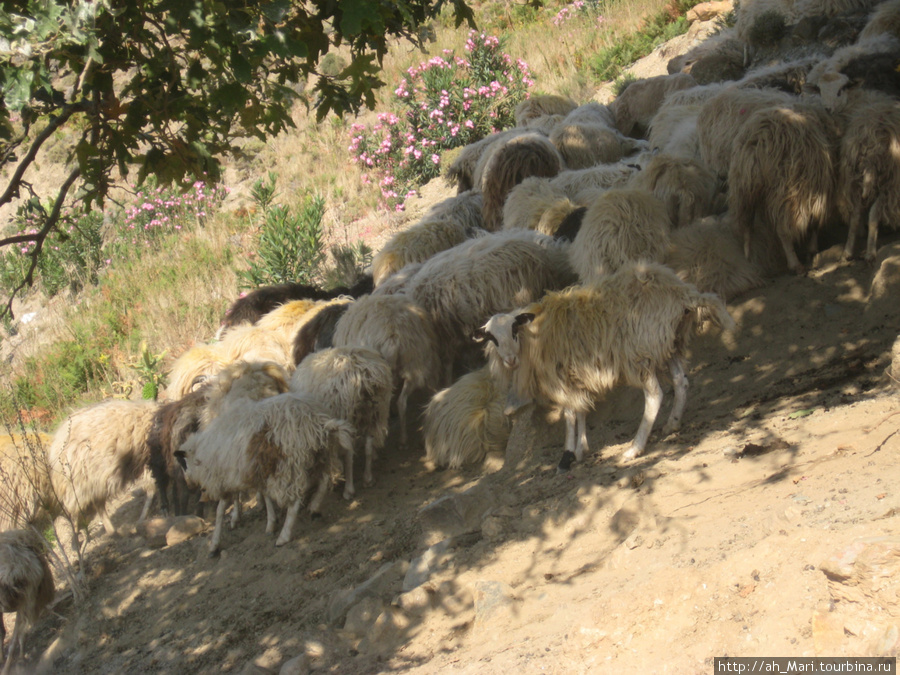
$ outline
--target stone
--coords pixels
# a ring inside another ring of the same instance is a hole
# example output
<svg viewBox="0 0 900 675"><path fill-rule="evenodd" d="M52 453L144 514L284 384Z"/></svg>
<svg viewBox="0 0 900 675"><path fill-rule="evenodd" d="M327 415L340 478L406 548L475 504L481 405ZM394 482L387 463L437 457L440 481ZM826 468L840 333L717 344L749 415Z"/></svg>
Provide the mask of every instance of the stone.
<svg viewBox="0 0 900 675"><path fill-rule="evenodd" d="M192 538L204 532L207 526L206 521L196 516L181 516L176 518L174 522L165 535L167 545L172 546Z"/></svg>
<svg viewBox="0 0 900 675"><path fill-rule="evenodd" d="M893 384L894 388L900 390L900 336L894 343L892 349L891 364L888 369L887 374Z"/></svg>
<svg viewBox="0 0 900 675"><path fill-rule="evenodd" d="M473 594L475 609L475 626L484 625L500 614L511 612L515 601L512 588L503 582L479 580L475 582Z"/></svg>
<svg viewBox="0 0 900 675"><path fill-rule="evenodd" d="M307 675L311 669L309 659L306 654L302 654L289 660L283 664L279 671L279 675Z"/></svg>
<svg viewBox="0 0 900 675"><path fill-rule="evenodd" d="M409 568L409 563L405 561L397 561L392 563L386 563L368 580L357 587L336 592L330 601L327 613L328 621L332 624L338 624L344 619L349 609L367 597L377 597L387 601L394 597L401 588L402 581Z"/></svg>
<svg viewBox="0 0 900 675"><path fill-rule="evenodd" d="M721 15L727 14L733 10L734 6L731 0L716 1L704 2L696 5L686 13L685 18L689 23L693 23L697 21L709 21Z"/></svg>
<svg viewBox="0 0 900 675"><path fill-rule="evenodd" d="M443 556L450 550L451 539L446 539L430 547L420 556L412 561L404 578L402 589L403 593L409 591L428 581L441 564Z"/></svg>
<svg viewBox="0 0 900 675"><path fill-rule="evenodd" d="M481 482L462 493L444 496L419 509L418 516L429 542L438 538L443 539L459 535L480 531L484 515L498 504L495 489L486 482Z"/></svg>
<svg viewBox="0 0 900 675"><path fill-rule="evenodd" d="M410 624L410 620L400 608L394 607L389 607L377 617L367 637L369 645L380 653L384 653L391 650L403 637Z"/></svg>
<svg viewBox="0 0 900 675"><path fill-rule="evenodd" d="M362 599L360 603L351 607L347 613L344 626L344 630L363 638L374 624L376 620L385 608L385 604L380 598L371 596Z"/></svg>
<svg viewBox="0 0 900 675"><path fill-rule="evenodd" d="M814 614L812 620L812 626L813 642L816 655L827 656L840 655L842 644L844 640L844 628L842 620L832 612L817 610Z"/></svg>
<svg viewBox="0 0 900 675"><path fill-rule="evenodd" d="M396 604L408 614L422 614L434 607L437 601L437 594L432 588L425 586L419 586L411 590L400 595L397 600Z"/></svg>

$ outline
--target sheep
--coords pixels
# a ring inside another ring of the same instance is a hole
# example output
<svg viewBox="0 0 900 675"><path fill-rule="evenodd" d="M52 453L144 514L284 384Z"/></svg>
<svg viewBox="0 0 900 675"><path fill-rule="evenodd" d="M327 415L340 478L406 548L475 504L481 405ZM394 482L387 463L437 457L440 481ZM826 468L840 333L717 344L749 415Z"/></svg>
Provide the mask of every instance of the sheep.
<svg viewBox="0 0 900 675"><path fill-rule="evenodd" d="M449 166L446 175L448 182L452 185L456 185L459 194L469 191L480 185L479 176L476 175L476 169L483 155L494 143L510 139L518 135L530 132L526 129L514 128L492 134L473 143L466 145Z"/></svg>
<svg viewBox="0 0 900 675"><path fill-rule="evenodd" d="M509 191L524 179L532 176L547 177L556 176L562 169L564 165L561 154L553 143L541 134L534 132L517 136L495 144L483 155L476 173L480 175L480 186L483 196L483 207L482 211L485 229L491 232L499 230L502 225L502 210Z"/></svg>
<svg viewBox="0 0 900 675"><path fill-rule="evenodd" d="M52 441L52 436L37 432L5 434L0 437L0 531L17 528L21 528L39 521L46 508L48 496L52 493L46 456L46 451Z"/></svg>
<svg viewBox="0 0 900 675"><path fill-rule="evenodd" d="M750 71L742 79L735 83L735 86L742 88L773 89L784 91L789 94L798 95L804 92L809 72L821 60L821 56L812 56L795 60L779 63Z"/></svg>
<svg viewBox="0 0 900 675"><path fill-rule="evenodd" d="M567 197L576 203L585 205L599 194L611 188L623 187L642 166L649 158L642 154L630 161L625 161L607 165L599 165L585 169L564 171L550 181L551 186L555 191L560 191Z"/></svg>
<svg viewBox="0 0 900 675"><path fill-rule="evenodd" d="M372 277L364 275L351 288L339 287L327 291L314 286L292 282L263 287L250 292L233 303L226 312L221 324L217 338L221 338L225 330L242 323L255 324L260 318L287 302L294 300L329 300L345 295L355 298L372 291L373 285Z"/></svg>
<svg viewBox="0 0 900 675"><path fill-rule="evenodd" d="M650 121L658 111L666 95L672 92L691 88L697 85L696 79L686 73L668 74L634 81L625 88L609 106L615 116L617 130L626 136L644 137Z"/></svg>
<svg viewBox="0 0 900 675"><path fill-rule="evenodd" d="M483 198L480 192L476 190L469 190L443 200L430 207L421 218L422 222L426 221L444 219L455 221L463 226L465 230L471 232L483 229L484 225L482 214Z"/></svg>
<svg viewBox="0 0 900 675"><path fill-rule="evenodd" d="M767 89L743 89L732 87L724 90L710 99L701 107L697 121L698 138L701 158L710 170L722 177L727 176L733 152L734 140L740 128L755 110L776 105L792 105L798 98L779 91Z"/></svg>
<svg viewBox="0 0 900 675"><path fill-rule="evenodd" d="M334 331L337 323L349 307L353 300L347 299L333 301L324 306L316 312L315 316L305 323L295 336L292 353L294 366L298 364L309 354L332 346Z"/></svg>
<svg viewBox="0 0 900 675"><path fill-rule="evenodd" d="M888 55L895 54L900 48L900 39L889 33L881 33L872 36L865 40L838 49L828 59L824 59L809 71L804 89L804 93L820 93L827 108L836 105L840 90L850 83L850 79L844 72L850 64L858 59L867 59L881 55ZM861 74L856 72L857 77Z"/></svg>
<svg viewBox="0 0 900 675"><path fill-rule="evenodd" d="M607 108L598 104L588 104L596 107L585 111L586 106L582 106L571 113L551 132L550 141L557 147L568 169L582 169L601 164L613 163L645 147L646 143L623 136L615 129L614 122L607 123L606 118L611 114ZM596 109L597 114L587 114Z"/></svg>
<svg viewBox="0 0 900 675"><path fill-rule="evenodd" d="M885 0L876 6L869 19L857 38L858 43L868 42L879 36L887 33L900 39L900 0Z"/></svg>
<svg viewBox="0 0 900 675"><path fill-rule="evenodd" d="M700 292L714 292L727 301L732 299L749 290L762 286L764 282L762 271L745 257L742 244L731 230L717 218L709 217L673 231L670 238L671 244L663 262L676 272L680 279L695 286Z"/></svg>
<svg viewBox="0 0 900 675"><path fill-rule="evenodd" d="M20 659L24 651L25 634L28 628L34 624L42 612L54 600L55 590L53 577L46 555L46 543L40 535L28 528L0 532L0 613L16 612L15 626L2 672L4 675L9 671L17 645ZM4 622L0 615L0 656L2 656L2 645L6 635Z"/></svg>
<svg viewBox="0 0 900 675"><path fill-rule="evenodd" d="M510 230L465 242L428 260L409 282L407 289L408 296L429 314L437 329L438 338L446 355L447 376L444 381L448 382L454 358L473 331L492 315L538 298L546 291L564 287L575 280L567 259L567 246L547 236L525 230Z"/></svg>
<svg viewBox="0 0 900 675"><path fill-rule="evenodd" d="M716 192L716 177L702 164L696 160L676 157L665 154L658 154L639 172L633 176L629 184L630 188L645 190L664 202L672 226L677 228L688 224L711 213Z"/></svg>
<svg viewBox="0 0 900 675"><path fill-rule="evenodd" d="M718 94L725 89L728 85L724 83L711 83L674 91L666 95L660 108L660 112L675 106L690 106L695 105L700 106L710 99Z"/></svg>
<svg viewBox="0 0 900 675"><path fill-rule="evenodd" d="M686 401L688 383L685 374L687 343L699 322L708 319L723 329L734 325L721 300L715 294L704 294L678 279L674 272L660 264L629 264L592 286L576 286L547 295L539 301L511 313L494 315L476 336L489 343L486 349L493 372L510 381L509 411L529 400L550 405L556 412L562 411L566 420L566 446L557 470L567 471L573 460L581 461L587 445L585 417L596 401L620 383L643 388L645 399L644 415L637 433L624 458L629 461L643 453L663 398L657 376L668 369L675 385L675 401L663 434L679 429Z"/></svg>
<svg viewBox="0 0 900 675"><path fill-rule="evenodd" d="M477 214L460 213L458 218L451 207L436 206L415 225L394 235L372 259L372 270L376 288L392 275L411 263L424 262L434 255L460 244L480 232L484 222L481 212L483 201L480 193L466 192L454 198L458 200L464 197L465 204L478 209Z"/></svg>
<svg viewBox="0 0 900 675"><path fill-rule="evenodd" d="M407 446L407 429L406 418L409 396L416 390L435 390L441 378L438 337L431 317L405 294L383 295L374 294L360 299L350 307L335 328L333 343L335 347L346 347L355 346L369 348L380 354L388 364L398 385L397 408L401 438L400 443L401 449Z"/></svg>
<svg viewBox="0 0 900 675"><path fill-rule="evenodd" d="M570 262L582 283L589 283L614 272L626 263L637 261L660 261L667 251L670 223L665 206L659 199L642 190L616 189L604 193L588 206L581 227L570 248Z"/></svg>
<svg viewBox="0 0 900 675"><path fill-rule="evenodd" d="M504 414L505 392L495 381L489 369L486 367L463 376L450 387L434 394L425 411L423 430L425 439L426 459L438 467L459 468L463 465L482 461L488 452L502 452L505 448L510 432L509 418Z"/></svg>
<svg viewBox="0 0 900 675"><path fill-rule="evenodd" d="M578 107L577 103L570 98L556 95L533 95L518 104L514 114L517 127L527 126L527 123L541 117L551 115L567 115Z"/></svg>
<svg viewBox="0 0 900 675"><path fill-rule="evenodd" d="M900 219L900 108L896 100L875 92L859 90L849 92L840 112L848 117L840 145L839 176L840 206L845 219L849 224L848 236L843 252L843 259L851 259L861 222L867 218L868 232L865 258L869 263L875 260L879 225L889 225L896 228Z"/></svg>
<svg viewBox="0 0 900 675"><path fill-rule="evenodd" d="M648 139L650 150L688 159L700 159L697 121L701 105L678 105L669 107L663 106L650 123L648 131Z"/></svg>
<svg viewBox="0 0 900 675"><path fill-rule="evenodd" d="M789 270L801 274L803 268L794 250L794 241L809 235L810 251L814 253L816 242L815 234L832 207L835 188L835 159L838 131L831 117L819 106L804 104L791 107L776 107L762 108L751 114L734 139L734 153L728 175L728 207L743 238L745 254L749 260L751 252L751 235L755 228L766 228L775 232L784 252Z"/></svg>
<svg viewBox="0 0 900 675"><path fill-rule="evenodd" d="M882 0L797 0L793 7L791 24L807 17L818 17L822 16L830 18L853 13L866 12L879 3Z"/></svg>
<svg viewBox="0 0 900 675"><path fill-rule="evenodd" d="M549 180L538 177L531 177L524 180L510 191L503 210L503 228L507 230L512 229L529 229L553 236L562 219L579 207L565 193L562 189L554 187Z"/></svg>
<svg viewBox="0 0 900 675"><path fill-rule="evenodd" d="M525 123L523 128L533 131L541 133L549 137L558 126L564 121L566 115L555 114L553 115L544 115L530 120Z"/></svg>
<svg viewBox="0 0 900 675"><path fill-rule="evenodd" d="M201 486L209 498L218 501L214 531L209 543L209 556L218 555L227 499L243 491L258 490L263 492L267 509L266 534L274 533L276 516L273 502L287 507L286 519L274 545L281 546L289 542L300 507L308 501L310 511L314 516L320 513L322 503L331 485L331 477L338 469L341 458L352 452L352 429L347 422L332 417L320 402L289 392L255 401L244 397L244 387L237 380L223 402L222 412L203 430L189 437L175 454L189 482Z"/></svg>
<svg viewBox="0 0 900 675"><path fill-rule="evenodd" d="M57 429L47 454L54 499L54 516L65 512L73 521L73 545L77 546L77 534L74 527L89 520L95 513L99 514L107 533L114 533L115 529L106 509L107 502L121 492L125 487L141 478L148 466L149 452L148 439L159 404L154 401L127 401L110 399L77 410L68 416Z"/></svg>
<svg viewBox="0 0 900 675"><path fill-rule="evenodd" d="M192 347L179 356L172 364L167 374L168 383L162 399L170 401L177 400L194 391L209 378L221 370L227 363L216 344L203 344Z"/></svg>
<svg viewBox="0 0 900 675"><path fill-rule="evenodd" d="M371 295L376 296L384 296L405 293L409 282L421 268L424 263L410 263L389 277L374 290ZM488 234L485 230L484 234Z"/></svg>
<svg viewBox="0 0 900 675"><path fill-rule="evenodd" d="M393 381L391 368L378 352L364 347L336 347L311 354L300 363L291 378L290 387L292 392L308 396L320 402L333 417L347 421L353 429L355 438L364 442L365 452L364 487L374 485L372 466L376 451L382 448L387 437L389 411ZM349 500L355 496L353 476L353 448L345 458L345 486L343 498Z"/></svg>

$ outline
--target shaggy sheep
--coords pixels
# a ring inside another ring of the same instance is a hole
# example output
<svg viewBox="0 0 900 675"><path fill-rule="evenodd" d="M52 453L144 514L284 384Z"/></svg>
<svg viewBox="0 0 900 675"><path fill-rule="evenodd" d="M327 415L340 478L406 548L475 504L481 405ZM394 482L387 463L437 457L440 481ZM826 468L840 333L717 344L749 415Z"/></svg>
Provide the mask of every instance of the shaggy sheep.
<svg viewBox="0 0 900 675"><path fill-rule="evenodd" d="M236 300L226 312L221 324L219 338L224 330L242 323L254 324L263 316L289 301L296 300L329 300L345 295L355 298L371 292L373 285L372 276L364 275L351 288L339 287L328 290L324 290L314 286L291 282L259 288Z"/></svg>
<svg viewBox="0 0 900 675"><path fill-rule="evenodd" d="M496 142L507 140L524 133L530 133L528 129L514 128L492 134L480 140L465 146L448 168L446 176L449 183L457 186L458 195L471 190L480 184L479 178L476 174L476 169L484 153Z"/></svg>
<svg viewBox="0 0 900 675"><path fill-rule="evenodd" d="M643 388L645 399L644 414L638 432L624 458L633 459L643 453L664 395L658 381L659 374L670 371L675 387L675 402L663 433L679 429L688 387L685 371L687 343L699 322L708 319L724 329L734 325L721 300L715 294L702 294L662 265L628 265L593 286L571 288L546 295L542 300L508 314L494 315L483 327L480 336L490 342L487 349L492 369L511 379L510 406L533 400L549 405L557 412L562 411L567 422L566 447L558 468L566 471L574 460L581 461L587 445L585 417L597 401L619 383Z"/></svg>
<svg viewBox="0 0 900 675"><path fill-rule="evenodd" d="M510 192L503 209L503 229L529 229L553 236L560 224L568 214L579 207L568 198L562 189L554 187L549 180L538 177L532 177L524 180Z"/></svg>
<svg viewBox="0 0 900 675"><path fill-rule="evenodd" d="M379 286L389 277L410 263L423 262L434 255L452 247L479 233L484 224L482 213L483 203L482 194L473 192L466 192L453 199L465 198L465 203L478 208L477 217L469 217L467 213L460 213L458 218L450 208L433 209L415 225L394 235L373 258L372 266L375 287Z"/></svg>
<svg viewBox="0 0 900 675"><path fill-rule="evenodd" d="M331 478L339 469L340 459L352 451L352 429L347 422L333 418L319 402L290 392L254 401L243 397L244 387L237 380L223 400L222 412L203 430L189 437L175 455L189 481L202 487L210 499L218 500L215 529L209 543L210 556L218 554L227 499L243 491L263 491L267 510L266 533L274 533L275 513L273 502L287 507L287 515L275 545L280 546L290 541L294 524L300 507L308 501L310 510L314 515L320 512L322 502L331 485Z"/></svg>
<svg viewBox="0 0 900 675"><path fill-rule="evenodd" d="M551 133L550 140L559 150L567 168L574 170L588 168L596 165L613 163L645 147L645 143L624 136L615 129L614 123L607 120L612 114L606 107L596 103L580 107L568 115Z"/></svg>
<svg viewBox="0 0 900 675"><path fill-rule="evenodd" d="M549 137L553 132L565 119L565 115L555 114L553 115L545 115L532 119L525 123L524 128L533 131L541 133Z"/></svg>
<svg viewBox="0 0 900 675"><path fill-rule="evenodd" d="M870 262L875 260L879 225L896 228L900 222L900 108L896 100L875 92L857 90L845 94L845 104L840 111L847 119L840 145L839 178L840 206L845 219L849 224L849 231L843 255L846 260L852 257L855 243L863 218L867 220L868 232L865 259Z"/></svg>
<svg viewBox="0 0 900 675"><path fill-rule="evenodd" d="M376 296L384 296L405 293L409 282L421 268L424 263L411 263L389 277L370 294ZM485 230L484 234L488 234Z"/></svg>
<svg viewBox="0 0 900 675"><path fill-rule="evenodd" d="M487 367L463 376L450 387L435 394L425 410L423 427L427 460L439 467L459 468L464 465L482 461L488 452L502 452L505 448L510 432L509 419L504 413L506 391L496 383Z"/></svg>
<svg viewBox="0 0 900 675"><path fill-rule="evenodd" d="M700 106L702 105L725 89L728 85L721 83L712 83L674 91L668 94L663 101L660 112L675 106Z"/></svg>
<svg viewBox="0 0 900 675"><path fill-rule="evenodd" d="M766 89L742 89L733 87L725 89L701 106L697 122L698 138L701 158L710 170L722 177L727 176L733 153L734 140L741 128L754 111L764 108L779 105L789 106L797 101L797 97L779 91Z"/></svg>
<svg viewBox="0 0 900 675"><path fill-rule="evenodd" d="M609 106L615 116L617 130L624 135L641 138L645 136L650 121L658 111L665 97L672 92L692 88L698 84L691 75L683 73L668 75L662 75L635 81L629 84Z"/></svg>
<svg viewBox="0 0 900 675"><path fill-rule="evenodd" d="M693 285L701 292L714 292L727 301L749 290L762 286L764 282L762 271L744 255L742 244L731 229L716 218L708 218L674 230L671 235L671 245L663 262L675 271L682 280Z"/></svg>
<svg viewBox="0 0 900 675"><path fill-rule="evenodd" d="M700 159L697 121L701 105L678 105L676 106L663 106L654 118L650 122L648 134L648 141L651 150L686 159Z"/></svg>
<svg viewBox="0 0 900 675"><path fill-rule="evenodd" d="M671 226L664 204L654 196L642 190L631 190L620 189L607 191L587 207L581 227L572 244L569 255L572 266L582 283L590 283L612 273L629 262L662 260L668 247L668 233Z"/></svg>
<svg viewBox="0 0 900 675"><path fill-rule="evenodd" d="M677 228L688 224L700 218L711 214L716 191L716 177L702 164L696 160L671 156L666 154L658 154L639 172L633 176L629 184L630 188L644 190L654 195L664 203L672 226Z"/></svg>
<svg viewBox="0 0 900 675"><path fill-rule="evenodd" d="M53 576L46 557L46 542L36 532L27 529L0 531L0 613L16 612L15 627L10 642L9 651L2 671L4 675L9 671L17 645L20 658L23 652L26 630L35 623L44 609L53 600L55 593ZM0 656L2 656L2 645L6 635L4 622L0 615Z"/></svg>
<svg viewBox="0 0 900 675"><path fill-rule="evenodd" d="M744 240L745 255L750 258L751 236L756 228L765 228L776 233L790 270L800 273L803 269L794 249L794 242L809 236L810 252L815 253L817 228L823 223L833 204L835 185L835 158L838 130L830 116L820 106L803 104L792 107L772 107L760 109L751 114L734 139L734 152L728 176L728 207Z"/></svg>
<svg viewBox="0 0 900 675"><path fill-rule="evenodd" d="M900 0L885 0L876 6L865 26L858 36L857 42L862 43L870 41L885 33L900 39Z"/></svg>
<svg viewBox="0 0 900 675"><path fill-rule="evenodd" d="M0 531L24 527L37 521L45 510L48 497L52 493L46 456L46 450L52 442L52 437L42 433L29 432L0 435Z"/></svg>
<svg viewBox="0 0 900 675"><path fill-rule="evenodd" d="M221 370L227 363L217 344L195 345L183 353L173 362L167 374L168 383L163 398L169 401L178 400L199 387L209 378Z"/></svg>
<svg viewBox="0 0 900 675"><path fill-rule="evenodd" d="M634 174L639 171L650 158L650 154L642 154L629 160L607 165L600 165L584 169L569 171L564 171L550 181L550 185L554 190L559 191L576 203L584 205L593 200L598 194L610 189L625 186Z"/></svg>
<svg viewBox="0 0 900 675"><path fill-rule="evenodd" d="M848 75L844 72L851 63L859 59L867 60L880 55L893 55L900 51L900 39L889 33L879 33L867 39L836 50L832 56L820 62L810 70L805 87L805 93L820 93L825 104L830 108L837 104L840 91L852 83ZM856 72L855 79L865 79L865 73Z"/></svg>
<svg viewBox="0 0 900 675"><path fill-rule="evenodd" d="M364 487L374 485L372 466L376 451L383 447L388 431L388 421L393 379L391 368L378 352L362 347L338 347L324 350L310 355L299 364L291 379L290 388L293 393L307 396L321 403L333 417L347 421L353 427L355 440L364 442L365 453ZM353 475L353 448L345 458L345 480L344 499L350 500L355 494Z"/></svg>
<svg viewBox="0 0 900 675"><path fill-rule="evenodd" d="M533 95L518 104L515 110L516 127L526 126L528 122L544 116L553 115L567 115L578 107L576 102L567 97L555 95Z"/></svg>
<svg viewBox="0 0 900 675"><path fill-rule="evenodd" d="M353 300L347 298L342 300L335 300L317 310L315 316L305 323L295 336L293 347L293 362L296 366L310 353L331 347L335 328L337 323L349 307Z"/></svg>
<svg viewBox="0 0 900 675"><path fill-rule="evenodd" d="M567 258L567 247L550 237L529 231L510 230L469 241L442 253L427 261L409 283L407 291L410 297L430 315L437 329L439 339L446 356L447 374L451 372L454 357L474 330L492 315L537 299L546 291L565 287L574 280Z"/></svg>
<svg viewBox="0 0 900 675"><path fill-rule="evenodd" d="M388 364L399 389L397 407L401 437L401 448L407 445L407 427L406 420L408 397L416 390L431 390L436 389L441 377L438 339L432 319L405 294L383 295L374 294L360 299L350 307L336 326L333 342L336 347L364 347L379 353Z"/></svg>
<svg viewBox="0 0 900 675"><path fill-rule="evenodd" d="M739 81L734 85L743 88L769 89L780 90L793 95L800 95L805 90L808 74L815 65L821 61L821 56L814 56L776 64L750 71Z"/></svg>
<svg viewBox="0 0 900 675"><path fill-rule="evenodd" d="M543 177L554 177L564 168L562 157L554 145L544 135L534 132L517 136L495 144L483 155L476 172L480 177L480 186L483 196L483 217L485 229L492 232L500 229L502 225L502 211L509 191L526 178L534 176Z"/></svg>
<svg viewBox="0 0 900 675"><path fill-rule="evenodd" d="M159 404L151 401L107 400L76 411L69 415L57 429L47 454L54 499L60 503L53 505L54 516L62 512L70 515L76 525L85 524L96 514L100 515L106 532L112 534L115 530L106 509L106 503L130 484L141 478L148 465L149 453L148 439ZM73 540L77 546L77 534L73 530Z"/></svg>

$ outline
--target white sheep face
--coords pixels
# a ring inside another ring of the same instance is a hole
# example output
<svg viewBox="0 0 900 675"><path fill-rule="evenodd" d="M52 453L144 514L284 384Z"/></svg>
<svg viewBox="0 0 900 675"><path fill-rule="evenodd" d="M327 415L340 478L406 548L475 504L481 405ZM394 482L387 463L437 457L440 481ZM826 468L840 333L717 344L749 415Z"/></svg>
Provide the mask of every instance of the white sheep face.
<svg viewBox="0 0 900 675"><path fill-rule="evenodd" d="M480 329L476 333L474 337L475 341L488 341L494 344L494 349L504 366L511 371L519 366L519 331L521 327L533 320L535 314L514 312L512 313L495 315Z"/></svg>

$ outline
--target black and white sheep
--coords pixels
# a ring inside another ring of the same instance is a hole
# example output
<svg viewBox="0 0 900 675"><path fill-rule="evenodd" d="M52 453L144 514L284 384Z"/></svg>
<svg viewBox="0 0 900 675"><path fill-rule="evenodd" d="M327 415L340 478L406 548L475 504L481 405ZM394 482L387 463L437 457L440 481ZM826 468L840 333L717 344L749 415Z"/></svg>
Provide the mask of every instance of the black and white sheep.
<svg viewBox="0 0 900 675"><path fill-rule="evenodd" d="M482 328L480 336L490 343L487 348L491 367L510 381L510 407L534 400L564 414L567 423L565 451L560 462L559 470L567 470L573 460L582 460L587 444L585 417L597 401L621 383L644 390L645 406L640 428L624 457L631 460L643 453L663 398L658 376L670 372L675 388L675 401L663 433L679 429L686 401L688 383L685 374L687 342L700 322L709 319L724 329L734 324L723 303L715 294L704 294L679 279L674 272L662 265L628 265L592 286L575 286L546 296L537 302L507 314L494 315Z"/></svg>

